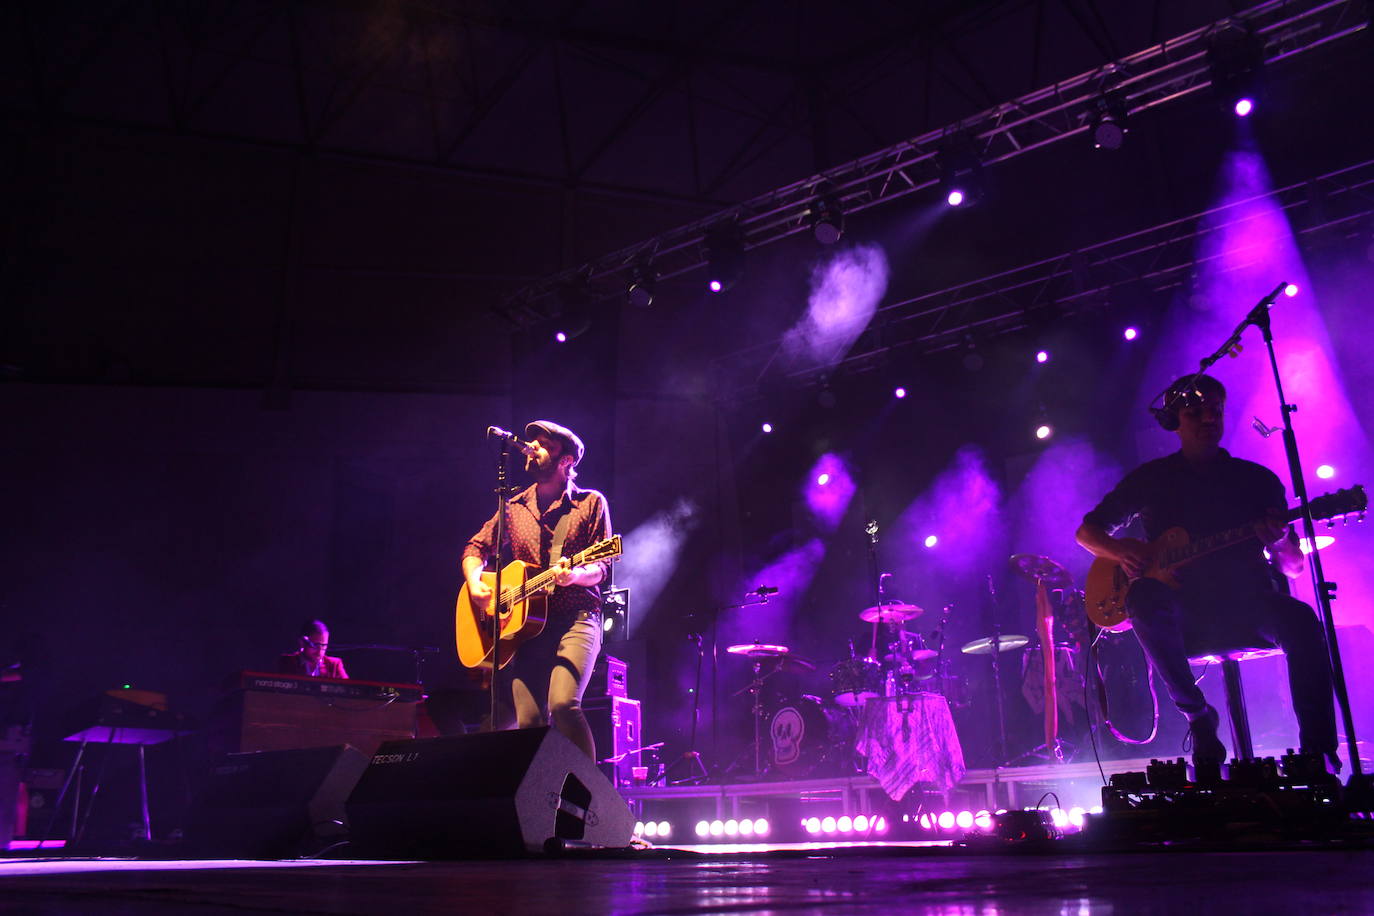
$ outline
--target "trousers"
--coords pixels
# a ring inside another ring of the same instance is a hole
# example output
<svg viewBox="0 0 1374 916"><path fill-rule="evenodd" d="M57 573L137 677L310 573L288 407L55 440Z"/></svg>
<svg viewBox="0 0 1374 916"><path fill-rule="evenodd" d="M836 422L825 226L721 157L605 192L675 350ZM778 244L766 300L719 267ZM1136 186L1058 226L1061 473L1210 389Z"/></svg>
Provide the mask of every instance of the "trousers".
<svg viewBox="0 0 1374 916"><path fill-rule="evenodd" d="M1153 579L1140 579L1130 589L1127 604L1134 632L1149 662L1177 708L1191 721L1207 713L1208 706L1190 668L1189 657L1237 649L1277 647L1286 655L1292 704L1298 722L1300 747L1305 751L1335 754L1337 745L1332 679L1323 630L1311 606L1281 593L1242 589L1239 597L1228 597L1217 589L1186 588L1176 591Z"/></svg>
<svg viewBox="0 0 1374 916"><path fill-rule="evenodd" d="M516 727L523 728L551 725L591 758L596 759L595 742L581 706L581 702L601 647L602 637L601 615L598 610L580 612L571 622L548 621L541 635L522 646L511 664L510 698L514 708L505 705L503 718L508 726L512 718Z"/></svg>

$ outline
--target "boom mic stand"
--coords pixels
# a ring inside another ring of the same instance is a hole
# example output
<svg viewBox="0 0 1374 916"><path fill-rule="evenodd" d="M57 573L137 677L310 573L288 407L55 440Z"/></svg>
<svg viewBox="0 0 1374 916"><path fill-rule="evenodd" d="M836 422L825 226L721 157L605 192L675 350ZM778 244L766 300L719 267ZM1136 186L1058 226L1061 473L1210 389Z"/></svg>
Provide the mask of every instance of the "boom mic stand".
<svg viewBox="0 0 1374 916"><path fill-rule="evenodd" d="M1219 349L1200 363L1199 376L1225 355L1237 349L1244 331L1250 324L1259 328L1267 350L1282 418L1283 440L1294 494L1299 503L1304 534L1311 549L1308 555L1310 575L1326 641L1333 685L1341 712L1351 769L1350 785L1364 782L1350 702L1331 605L1336 585L1325 578L1319 551L1315 549L1316 532L1301 466L1299 449L1292 419L1298 406L1287 401L1276 356L1269 311L1273 304L1288 285L1286 280L1258 302Z"/></svg>
<svg viewBox="0 0 1374 916"><path fill-rule="evenodd" d="M702 756L696 747L700 711L701 669L704 655L703 634L698 632L689 635L697 648L698 656L693 701L690 749L671 765L665 775L666 781L671 785L698 784L709 776L709 770L702 761ZM709 610L712 699L711 703L712 747L719 752L718 711L718 621L720 612L767 604L770 596L779 593L776 587L762 586L747 593L743 601L735 604L715 606ZM685 777L675 780L669 778L672 771L685 763L690 773Z"/></svg>
<svg viewBox="0 0 1374 916"><path fill-rule="evenodd" d="M510 442L504 438L498 437L501 443L497 461L495 494L497 501L495 536L495 577L490 609L491 671L489 707L491 732L499 730L498 710L500 658L499 647L501 631L501 609L503 556L508 530L508 498L510 490L507 479Z"/></svg>

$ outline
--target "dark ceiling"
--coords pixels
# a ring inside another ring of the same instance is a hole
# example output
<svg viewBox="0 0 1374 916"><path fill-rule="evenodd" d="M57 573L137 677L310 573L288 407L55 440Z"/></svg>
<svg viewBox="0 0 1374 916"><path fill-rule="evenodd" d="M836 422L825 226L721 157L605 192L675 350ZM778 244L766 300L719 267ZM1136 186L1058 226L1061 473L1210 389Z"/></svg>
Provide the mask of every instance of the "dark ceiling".
<svg viewBox="0 0 1374 916"><path fill-rule="evenodd" d="M10 375L34 379L225 385L502 390L509 361L454 359L465 349L500 355L510 329L492 310L526 284L770 191L1246 10L1315 7L1316 2L1248 5L1217 0L995 0L991 2L756 0L752 2L326 2L322 0L61 2L19 0L0 10L0 77L7 254L1 281L12 303L3 359ZM1172 124L1134 133L1124 169L1041 151L1013 170L1025 193L1003 196L1001 222L954 234L916 282L893 275L908 296L967 279L1196 210L1211 167L1198 169L1196 151L1222 143L1193 102ZM1313 53L1292 64L1335 106L1341 82L1368 76L1367 34L1332 44L1344 70ZM1076 171L1098 174L1101 197L1047 206L1042 192ZM663 316L626 318L622 341L677 335L684 329ZM1335 123L1314 105L1302 113L1322 129L1351 132L1367 152L1364 122ZM1323 143L1317 171L1353 162L1362 153ZM721 329L701 328L697 361L721 349ZM1368 15L1358 3L1334 3L1348 19Z"/></svg>

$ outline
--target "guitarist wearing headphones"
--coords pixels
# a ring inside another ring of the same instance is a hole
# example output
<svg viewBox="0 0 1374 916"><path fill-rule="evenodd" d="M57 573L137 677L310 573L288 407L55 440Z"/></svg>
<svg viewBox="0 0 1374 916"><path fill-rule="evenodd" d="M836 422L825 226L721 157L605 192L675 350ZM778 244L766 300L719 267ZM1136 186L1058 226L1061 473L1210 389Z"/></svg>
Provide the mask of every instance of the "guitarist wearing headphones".
<svg viewBox="0 0 1374 916"><path fill-rule="evenodd" d="M573 567L567 558L610 536L611 528L606 499L600 492L575 486L576 467L586 452L582 441L570 428L542 419L526 426L526 470L536 482L507 501L509 547L513 558L543 569L554 568L553 589L548 598L548 620L540 634L520 647L509 667L512 677L506 716L512 701L517 727L524 728L551 724L595 761L593 737L580 705L601 645L602 632L600 584L609 571L603 561ZM484 569L495 557L495 514L467 543L461 560L470 600L476 609L485 612L492 599L492 588L480 578Z"/></svg>
<svg viewBox="0 0 1374 916"><path fill-rule="evenodd" d="M1225 388L1213 377L1198 375L1179 379L1166 391L1163 409L1154 411L1162 427L1179 435L1180 451L1144 464L1129 473L1084 519L1076 534L1078 542L1097 557L1113 561L1132 579L1125 601L1130 621L1149 663L1181 713L1188 718L1193 760L1224 761L1227 751L1217 735L1218 712L1205 701L1188 663L1190 655L1250 647L1277 646L1286 654L1293 707L1297 717L1302 751L1323 753L1331 770L1339 772L1331 674L1323 632L1311 607L1289 596L1274 570L1291 579L1301 574L1305 563L1296 537L1285 522L1286 496L1281 480L1265 467L1230 455L1220 444L1224 430ZM1181 526L1193 540L1246 525L1254 535L1177 568L1177 591L1155 578L1139 577L1151 563L1150 543L1170 529ZM1147 540L1115 535L1138 518Z"/></svg>

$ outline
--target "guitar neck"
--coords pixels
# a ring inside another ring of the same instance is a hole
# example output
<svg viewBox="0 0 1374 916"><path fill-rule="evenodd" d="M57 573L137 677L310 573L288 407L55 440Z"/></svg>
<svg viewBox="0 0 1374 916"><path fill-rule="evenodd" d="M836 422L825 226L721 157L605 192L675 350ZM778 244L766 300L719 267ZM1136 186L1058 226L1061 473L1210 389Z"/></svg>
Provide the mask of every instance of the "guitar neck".
<svg viewBox="0 0 1374 916"><path fill-rule="evenodd" d="M1163 567L1170 567L1205 555L1257 536L1252 524L1239 526L1198 539L1182 546L1164 551L1159 564ZM1285 523L1295 521L1301 514L1301 509L1293 509L1284 515Z"/></svg>
<svg viewBox="0 0 1374 916"><path fill-rule="evenodd" d="M530 596L543 590L553 583L557 567L544 570L527 579L520 588L511 589L507 591L501 603L505 606L522 601ZM570 560L571 566L575 567L581 565L592 550L588 549L575 554Z"/></svg>

